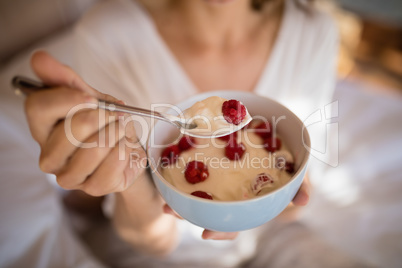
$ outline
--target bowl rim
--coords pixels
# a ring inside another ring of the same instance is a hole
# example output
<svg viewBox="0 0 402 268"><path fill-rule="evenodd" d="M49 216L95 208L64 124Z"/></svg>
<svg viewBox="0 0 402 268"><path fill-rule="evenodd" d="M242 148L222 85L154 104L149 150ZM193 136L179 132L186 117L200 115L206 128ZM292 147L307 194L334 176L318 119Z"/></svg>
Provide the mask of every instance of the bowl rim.
<svg viewBox="0 0 402 268"><path fill-rule="evenodd" d="M178 189L167 181L158 170L158 167L154 165L154 161L148 161L152 173L154 173L162 183L174 191L183 196L190 199L198 201L212 204L227 205L239 205L243 203L248 203L257 202L261 200L269 197L284 189L294 181L295 181L307 166L311 155L310 151L306 149L307 154L304 158L298 170L286 183L282 185L278 188L264 195L248 199L242 200L233 200L229 201L215 200L211 200L197 197L190 194L184 192ZM249 95L261 97L269 100L279 105L289 112L296 120L302 128L302 136L304 141L304 147L309 146L311 147L310 135L307 128L298 116L292 112L289 108L277 101L271 98L267 97L263 95L252 92L248 92L228 90L221 90L217 91L213 91L205 92L198 94L192 96L174 105L179 105L184 102L191 102L192 99L198 99L204 96L214 96L211 94L216 94L215 96L219 96L219 94L224 93L237 93L241 95ZM156 126L156 124L160 121L156 121L154 125L152 125L149 131L147 140L146 145L146 154L149 160L151 154L149 153L152 148L150 146L150 138L152 133Z"/></svg>

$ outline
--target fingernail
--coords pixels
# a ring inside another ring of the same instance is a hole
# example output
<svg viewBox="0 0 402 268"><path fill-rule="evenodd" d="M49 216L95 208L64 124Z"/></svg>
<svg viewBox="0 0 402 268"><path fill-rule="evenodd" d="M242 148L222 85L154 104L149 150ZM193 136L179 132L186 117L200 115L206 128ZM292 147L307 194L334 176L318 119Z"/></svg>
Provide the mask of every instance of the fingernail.
<svg viewBox="0 0 402 268"><path fill-rule="evenodd" d="M202 233L202 238L206 240L210 240L217 239L218 237L216 233L205 230L203 234Z"/></svg>
<svg viewBox="0 0 402 268"><path fill-rule="evenodd" d="M220 235L212 234L210 235L209 235L205 238L203 239L208 240L221 240L222 238Z"/></svg>
<svg viewBox="0 0 402 268"><path fill-rule="evenodd" d="M120 117L124 117L126 114L127 113L116 111L117 116ZM125 105L127 104L125 102L121 100L118 100L114 103L118 104Z"/></svg>

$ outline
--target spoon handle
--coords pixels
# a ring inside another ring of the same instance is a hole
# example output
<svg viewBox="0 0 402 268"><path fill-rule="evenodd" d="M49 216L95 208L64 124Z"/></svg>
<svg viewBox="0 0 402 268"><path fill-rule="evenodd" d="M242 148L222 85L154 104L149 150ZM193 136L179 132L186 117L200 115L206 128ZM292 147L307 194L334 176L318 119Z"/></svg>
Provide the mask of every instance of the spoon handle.
<svg viewBox="0 0 402 268"><path fill-rule="evenodd" d="M110 111L115 111L127 113L135 115L144 116L159 119L171 123L176 126L179 126L174 122L181 119L177 117L169 114L164 115L158 112L131 106L121 104L109 101L103 100L98 100L98 108ZM25 95L27 96L32 93L38 91L51 89L50 88L42 83L23 76L15 76L12 80L12 84L17 95Z"/></svg>
<svg viewBox="0 0 402 268"><path fill-rule="evenodd" d="M103 100L99 100L98 103L98 108L101 109L112 111L122 112L127 113L134 115L144 116L147 117L154 118L166 121L172 123L171 120L170 120L160 113L156 111L153 111L136 107L121 104L113 102Z"/></svg>

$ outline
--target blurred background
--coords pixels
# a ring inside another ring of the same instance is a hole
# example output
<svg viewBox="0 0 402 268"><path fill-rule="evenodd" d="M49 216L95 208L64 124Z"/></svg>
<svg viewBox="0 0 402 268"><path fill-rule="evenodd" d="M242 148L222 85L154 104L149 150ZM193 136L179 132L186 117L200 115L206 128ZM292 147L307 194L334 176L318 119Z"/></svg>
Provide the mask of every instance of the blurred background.
<svg viewBox="0 0 402 268"><path fill-rule="evenodd" d="M343 0L324 1L320 0L315 3L324 7L334 14L339 26L341 35L341 45L339 67L339 73L341 77L348 76L353 69L353 75L359 76L363 72L370 73L370 77L365 78L371 82L383 84L395 88L401 88L402 64L402 1L398 0L357 0L351 1ZM0 0L0 30L2 34L0 38L0 68L13 59L19 53L40 42L66 29L78 19L87 9L100 0ZM363 70L358 71L356 67Z"/></svg>
<svg viewBox="0 0 402 268"><path fill-rule="evenodd" d="M340 35L340 45L338 61L338 80L333 101L338 103L333 120L338 126L338 132L331 145L338 151L338 165L334 167L324 166L318 176L322 178L303 217L305 223L328 241L354 257L377 267L402 267L402 164L402 0L354 0L318 1L313 2L332 14L338 26ZM93 4L103 0L0 0L0 90L11 92L9 83L12 76L18 73L28 75L33 73L29 70L29 56L32 50L41 47L45 48L58 58L67 64L72 62L68 52L71 48L70 26Z"/></svg>
<svg viewBox="0 0 402 268"><path fill-rule="evenodd" d="M402 1L395 0L379 1L355 1L339 0L331 3L337 5L338 9L334 8L333 13L339 26L341 37L341 47L339 61L339 73L340 77L344 77L348 75L364 78L367 82L382 85L393 88L401 89L402 67Z"/></svg>

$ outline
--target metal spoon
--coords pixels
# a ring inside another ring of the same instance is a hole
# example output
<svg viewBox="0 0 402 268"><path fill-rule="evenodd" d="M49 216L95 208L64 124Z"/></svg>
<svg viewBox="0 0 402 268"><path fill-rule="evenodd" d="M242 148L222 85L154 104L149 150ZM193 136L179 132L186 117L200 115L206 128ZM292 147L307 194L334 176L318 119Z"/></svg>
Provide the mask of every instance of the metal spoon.
<svg viewBox="0 0 402 268"><path fill-rule="evenodd" d="M187 123L185 118L181 118L177 116L172 115L135 107L130 106L104 100L98 100L98 108L111 111L116 111L136 115L154 118L165 121L185 130L190 130L195 128L198 126L194 123ZM49 89L49 87L40 82L31 79L26 77L20 76L15 76L12 80L12 84L15 89L14 90L17 95L28 95L33 92L43 90Z"/></svg>

